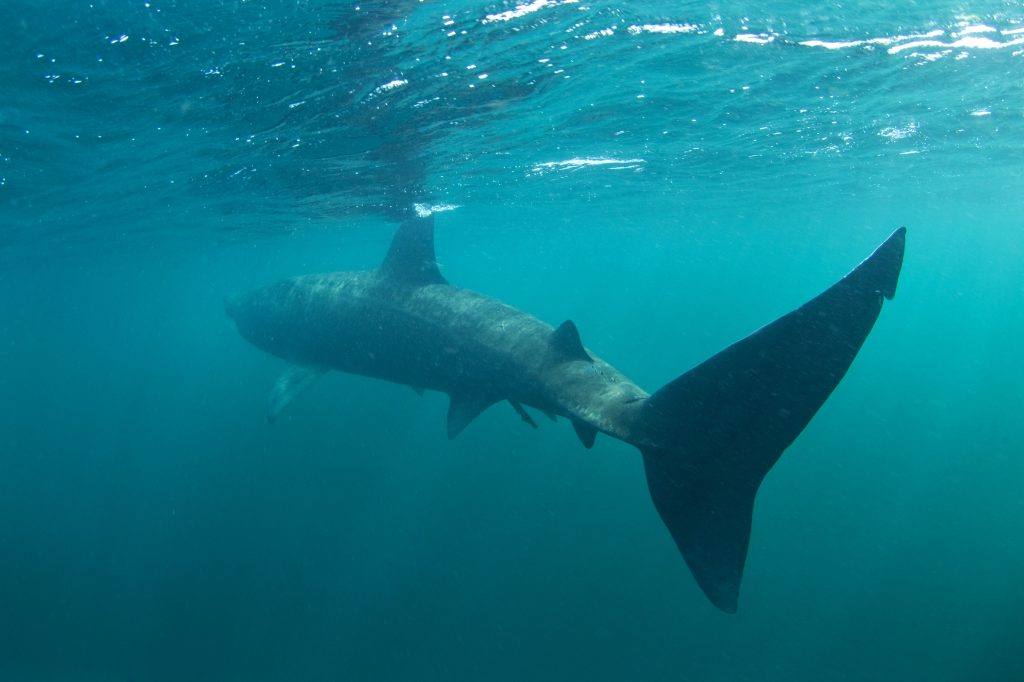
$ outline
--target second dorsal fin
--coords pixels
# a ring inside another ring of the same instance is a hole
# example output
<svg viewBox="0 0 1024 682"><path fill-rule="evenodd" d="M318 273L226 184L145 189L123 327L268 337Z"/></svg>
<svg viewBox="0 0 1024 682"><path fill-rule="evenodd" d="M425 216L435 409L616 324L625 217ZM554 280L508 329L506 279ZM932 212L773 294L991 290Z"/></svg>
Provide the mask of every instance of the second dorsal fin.
<svg viewBox="0 0 1024 682"><path fill-rule="evenodd" d="M412 215L403 220L396 231L387 254L379 270L382 274L391 279L412 285L443 284L448 283L440 273L436 262L434 243L434 216L421 217Z"/></svg>
<svg viewBox="0 0 1024 682"><path fill-rule="evenodd" d="M577 360L588 362L593 362L593 360L583 347L578 330L572 320L566 320L553 332L549 343L556 356L560 361Z"/></svg>

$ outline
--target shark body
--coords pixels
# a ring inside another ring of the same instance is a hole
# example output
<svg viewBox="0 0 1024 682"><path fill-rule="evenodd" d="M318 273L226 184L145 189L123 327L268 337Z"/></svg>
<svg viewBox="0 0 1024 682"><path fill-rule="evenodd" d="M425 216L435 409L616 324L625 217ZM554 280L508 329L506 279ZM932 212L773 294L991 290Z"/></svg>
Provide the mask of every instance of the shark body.
<svg viewBox="0 0 1024 682"><path fill-rule="evenodd" d="M905 230L901 227L852 272L810 302L733 345L650 395L584 346L571 320L555 328L496 299L446 283L434 258L433 219L415 217L401 223L383 264L376 270L301 276L228 299L226 308L244 339L292 364L271 392L268 416L272 421L304 388L329 369L447 393L450 397L446 431L452 439L489 405L508 400L525 422L537 426L523 406L568 419L585 447L591 448L600 432L640 448L653 502L704 593L720 610L735 612L747 550L754 498L763 477L807 423L842 378L878 316L884 298L893 298L903 258Z"/></svg>

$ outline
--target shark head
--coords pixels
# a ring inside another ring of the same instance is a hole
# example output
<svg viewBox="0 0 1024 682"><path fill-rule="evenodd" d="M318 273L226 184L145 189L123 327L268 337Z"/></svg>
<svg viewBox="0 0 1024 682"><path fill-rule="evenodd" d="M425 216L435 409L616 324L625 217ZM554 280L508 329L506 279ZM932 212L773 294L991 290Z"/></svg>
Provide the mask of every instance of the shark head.
<svg viewBox="0 0 1024 682"><path fill-rule="evenodd" d="M242 295L236 294L232 294L224 296L224 304L225 314L233 320L237 321L242 305Z"/></svg>

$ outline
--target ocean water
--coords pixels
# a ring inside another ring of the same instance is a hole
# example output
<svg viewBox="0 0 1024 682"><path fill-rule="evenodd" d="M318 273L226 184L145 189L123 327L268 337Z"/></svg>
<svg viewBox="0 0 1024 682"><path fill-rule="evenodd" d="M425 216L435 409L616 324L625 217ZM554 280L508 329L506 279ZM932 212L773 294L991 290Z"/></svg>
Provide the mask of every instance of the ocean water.
<svg viewBox="0 0 1024 682"><path fill-rule="evenodd" d="M0 679L13 681L264 680L1024 680L1024 361L1024 8L1017 2L807 3L569 2L245 2L6 0L0 7L0 665ZM492 407L452 442L445 437L446 396L333 372L310 389L273 426L265 420L266 397L284 363L244 343L223 311L223 296L303 273L373 268L385 253L398 213L417 202L436 211L438 261L448 281L500 298L553 324L572 318L587 345L650 391L828 287L901 224L909 229L902 281L848 375L760 488L738 614L722 614L701 594L649 501L638 451L606 436L584 451L566 421L528 429L507 405Z"/></svg>

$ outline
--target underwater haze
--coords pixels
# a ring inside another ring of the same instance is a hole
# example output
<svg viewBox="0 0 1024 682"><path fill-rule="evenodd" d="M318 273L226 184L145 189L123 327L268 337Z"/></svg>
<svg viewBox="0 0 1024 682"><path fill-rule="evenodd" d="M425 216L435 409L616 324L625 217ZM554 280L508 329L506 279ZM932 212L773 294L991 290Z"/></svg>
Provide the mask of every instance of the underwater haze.
<svg viewBox="0 0 1024 682"><path fill-rule="evenodd" d="M1019 2L639 2L528 0L523 2L6 0L0 6L0 664L0 680L35 682L338 680L921 680L1024 680L1024 153L1024 9ZM224 297L301 274L375 268L399 220L413 206L435 216L437 257L446 280L504 301L554 325L573 319L585 344L650 391L816 295L854 267L896 228L907 226L907 252L899 287L840 386L765 479L757 499L738 614L723 614L703 596L650 501L640 453L604 435L586 451L565 419L528 428L508 405L495 405L450 442L445 432L446 395L330 372L269 425L266 399L285 363L245 343L224 311Z"/></svg>

